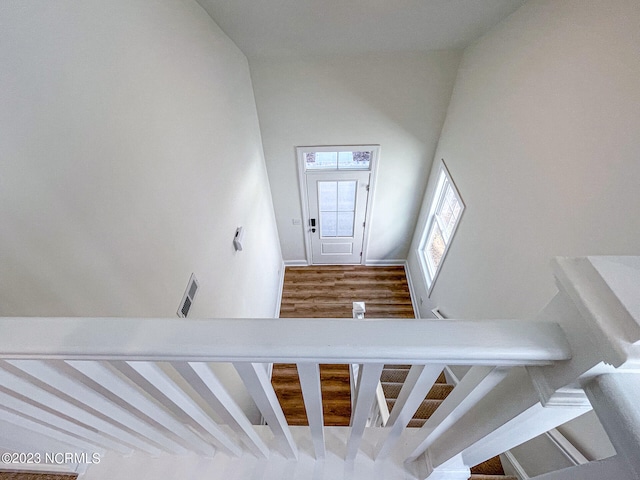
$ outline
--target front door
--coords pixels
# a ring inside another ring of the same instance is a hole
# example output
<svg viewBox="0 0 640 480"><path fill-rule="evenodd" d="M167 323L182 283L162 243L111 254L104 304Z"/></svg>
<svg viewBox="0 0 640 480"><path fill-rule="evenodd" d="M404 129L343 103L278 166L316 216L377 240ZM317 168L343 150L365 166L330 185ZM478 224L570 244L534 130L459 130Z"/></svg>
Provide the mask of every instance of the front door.
<svg viewBox="0 0 640 480"><path fill-rule="evenodd" d="M379 150L379 145L355 145L351 146L327 146L297 147L297 151L306 256L307 264L360 264L366 262L366 252L368 228L368 218L371 214L368 205L372 201L373 187L377 166Z"/></svg>
<svg viewBox="0 0 640 480"><path fill-rule="evenodd" d="M367 171L334 171L332 172L315 172L306 174L309 210L309 223L308 227L311 244L312 264L360 264L362 256L369 186L371 173Z"/></svg>

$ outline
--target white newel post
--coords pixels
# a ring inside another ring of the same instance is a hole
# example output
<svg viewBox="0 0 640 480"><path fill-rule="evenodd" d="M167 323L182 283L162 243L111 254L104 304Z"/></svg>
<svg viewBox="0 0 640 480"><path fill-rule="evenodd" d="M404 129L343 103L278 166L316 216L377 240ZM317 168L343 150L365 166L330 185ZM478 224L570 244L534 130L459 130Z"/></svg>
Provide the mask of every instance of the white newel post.
<svg viewBox="0 0 640 480"><path fill-rule="evenodd" d="M571 346L572 359L549 366L514 368L509 375L433 442L418 461L418 470L423 470L421 477L432 480L468 478L469 468L558 426L591 409L591 402L599 401L600 409L598 415L610 426L607 430L613 441L616 434L623 439L628 451L624 466L618 461L599 462L578 467L587 479L606 470L613 475L623 470L634 471L632 475L621 478L639 478L640 462L640 420L624 415L625 407L619 405L614 409L612 397L623 390L618 381L609 380L629 373L640 373L640 257L587 257L557 259L553 261L559 292L537 317L540 322L557 322L562 327ZM631 375L624 376L626 392L639 389L635 398L640 398L640 387L630 381ZM568 477L551 475L544 479L563 479ZM623 429L621 421L635 427ZM583 387L590 393L588 399Z"/></svg>

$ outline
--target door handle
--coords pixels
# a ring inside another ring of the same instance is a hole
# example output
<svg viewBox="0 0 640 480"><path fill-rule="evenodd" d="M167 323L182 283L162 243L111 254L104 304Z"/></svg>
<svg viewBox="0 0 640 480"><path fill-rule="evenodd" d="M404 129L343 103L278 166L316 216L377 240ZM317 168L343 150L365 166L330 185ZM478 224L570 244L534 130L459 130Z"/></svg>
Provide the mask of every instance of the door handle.
<svg viewBox="0 0 640 480"><path fill-rule="evenodd" d="M314 233L315 233L316 229L316 220L317 219L314 218L310 219L311 232Z"/></svg>

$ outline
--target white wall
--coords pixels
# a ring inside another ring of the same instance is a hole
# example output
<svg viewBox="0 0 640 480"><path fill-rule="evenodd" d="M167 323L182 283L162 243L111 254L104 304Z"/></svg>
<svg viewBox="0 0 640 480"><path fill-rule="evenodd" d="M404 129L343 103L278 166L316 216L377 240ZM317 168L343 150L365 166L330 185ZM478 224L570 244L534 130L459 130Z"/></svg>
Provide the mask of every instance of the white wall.
<svg viewBox="0 0 640 480"><path fill-rule="evenodd" d="M271 317L275 313L282 261L247 60L195 1L160 0L56 1L7 0L0 3L0 282L0 316L175 316L192 271L201 284L189 317ZM233 369L220 368L219 372L255 422L260 418ZM244 251L236 253L231 245L237 225L245 226Z"/></svg>
<svg viewBox="0 0 640 480"><path fill-rule="evenodd" d="M640 226L638 186L640 182L640 138L635 130L640 121L640 3L634 0L532 0L465 51L435 158L445 160L467 207L431 296L428 300L415 255L427 209L423 208L409 258L418 297L423 296L422 315L426 317L433 306L439 306L448 318L528 317L533 315L550 299L555 290L548 260L559 255L640 254Z"/></svg>
<svg viewBox="0 0 640 480"><path fill-rule="evenodd" d="M402 261L406 258L437 140L444 118L460 56L456 50L419 54L403 54L329 58L250 58L250 64L283 256L286 261L305 261L304 225L293 225L292 219L302 219L295 153L295 147L304 145L381 144L381 156L373 204L368 261Z"/></svg>
<svg viewBox="0 0 640 480"><path fill-rule="evenodd" d="M56 1L7 0L0 5L0 315L91 316L175 316L190 274L195 271L201 287L189 317L273 317L281 258L247 60L195 1L160 0ZM245 227L245 249L240 254L233 251L232 239L238 225Z"/></svg>
<svg viewBox="0 0 640 480"><path fill-rule="evenodd" d="M532 0L465 51L435 158L444 159L467 207L430 298L428 299L416 255L433 186L430 181L409 257L409 267L418 299L422 296L421 317L431 316L429 310L437 305L448 318L518 318L534 316L556 292L549 264L551 257L614 254L640 254L639 186L640 182L640 138L636 131L640 121L640 4L635 0ZM588 458L603 458L613 451L592 414L561 428Z"/></svg>

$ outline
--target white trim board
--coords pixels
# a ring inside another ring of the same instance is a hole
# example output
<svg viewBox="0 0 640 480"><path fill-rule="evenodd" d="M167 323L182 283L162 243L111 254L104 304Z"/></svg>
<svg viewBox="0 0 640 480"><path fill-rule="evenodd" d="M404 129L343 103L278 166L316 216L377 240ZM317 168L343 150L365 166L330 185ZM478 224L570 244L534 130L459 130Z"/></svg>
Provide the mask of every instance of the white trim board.
<svg viewBox="0 0 640 480"><path fill-rule="evenodd" d="M309 266L309 264L306 260L302 259L304 260L285 260L284 263L285 267L290 266Z"/></svg>
<svg viewBox="0 0 640 480"><path fill-rule="evenodd" d="M406 278L407 280L410 296L415 318L420 319L421 315L420 309L418 307L418 303L410 271L409 265L406 259L403 264Z"/></svg>
<svg viewBox="0 0 640 480"><path fill-rule="evenodd" d="M377 186L377 175L381 149L380 145L373 145L374 149L372 153L372 160L370 172L369 187L369 193L367 203L367 208L365 218L364 239L362 249L362 257L361 264L366 265L368 261L368 252L370 240L370 229L373 216L374 202L374 196Z"/></svg>
<svg viewBox="0 0 640 480"><path fill-rule="evenodd" d="M402 259L382 259L380 260L367 260L363 265L370 266L406 266L406 260Z"/></svg>
<svg viewBox="0 0 640 480"><path fill-rule="evenodd" d="M283 261L280 268L279 282L278 293L276 301L275 311L274 314L274 318L279 318L279 316L281 305L283 292L285 273L285 262Z"/></svg>
<svg viewBox="0 0 640 480"><path fill-rule="evenodd" d="M531 479L522 466L516 458L511 452L512 451L507 451L500 455L500 458L505 474L510 475L516 476L520 480L527 480Z"/></svg>
<svg viewBox="0 0 640 480"><path fill-rule="evenodd" d="M545 433L545 434L572 464L577 465L588 463L590 462L558 429L553 429Z"/></svg>

